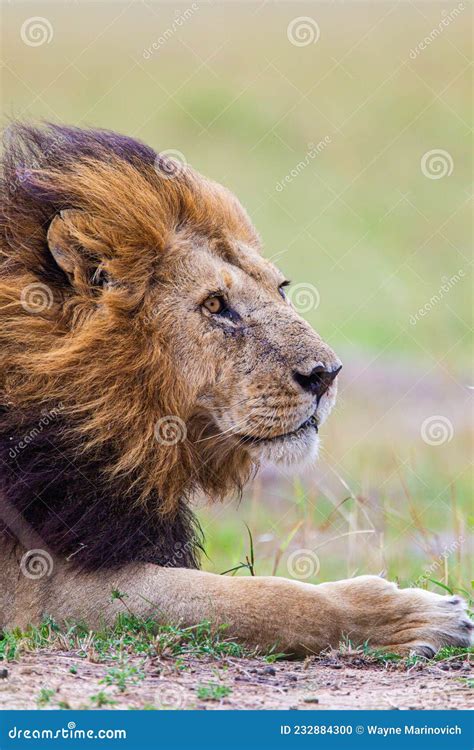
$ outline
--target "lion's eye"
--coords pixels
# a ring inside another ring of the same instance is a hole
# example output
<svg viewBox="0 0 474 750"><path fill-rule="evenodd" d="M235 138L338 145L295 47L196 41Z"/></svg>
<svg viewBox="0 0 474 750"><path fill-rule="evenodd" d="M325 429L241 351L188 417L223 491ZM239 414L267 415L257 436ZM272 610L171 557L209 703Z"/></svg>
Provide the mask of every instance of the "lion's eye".
<svg viewBox="0 0 474 750"><path fill-rule="evenodd" d="M285 280L279 285L278 289L280 294L284 299L286 298L286 294L284 290L285 287L289 286L291 282L289 280Z"/></svg>
<svg viewBox="0 0 474 750"><path fill-rule="evenodd" d="M226 304L225 299L221 296L210 296L204 301L203 306L205 308L212 314L219 314L223 312L226 308Z"/></svg>

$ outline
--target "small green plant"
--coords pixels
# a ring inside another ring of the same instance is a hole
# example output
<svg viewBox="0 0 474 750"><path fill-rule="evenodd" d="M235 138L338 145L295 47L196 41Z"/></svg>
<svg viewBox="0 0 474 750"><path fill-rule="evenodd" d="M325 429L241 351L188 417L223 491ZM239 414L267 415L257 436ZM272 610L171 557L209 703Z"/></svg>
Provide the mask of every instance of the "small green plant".
<svg viewBox="0 0 474 750"><path fill-rule="evenodd" d="M385 665L391 663L398 663L404 658L399 654L390 652L377 649L364 649L364 655L377 662Z"/></svg>
<svg viewBox="0 0 474 750"><path fill-rule="evenodd" d="M108 705L115 705L116 701L111 698L103 691L100 691L96 694L90 696L89 701L93 704L98 708Z"/></svg>
<svg viewBox="0 0 474 750"><path fill-rule="evenodd" d="M182 667L184 657L189 656L198 657L205 656L219 659L228 656L240 657L245 655L245 650L243 646L225 637L227 625L213 626L208 622L204 622L197 625L184 628L173 626L161 626L155 638L154 644L157 653L176 657L180 657L179 666Z"/></svg>
<svg viewBox="0 0 474 750"><path fill-rule="evenodd" d="M427 577L429 578L426 578L426 581L430 582L447 592L452 596L454 592L452 588L445 584L435 579L431 578Z"/></svg>
<svg viewBox="0 0 474 750"><path fill-rule="evenodd" d="M133 615L132 611L125 600L129 597L127 594L117 589L112 589L111 594L111 601L120 601L129 613Z"/></svg>
<svg viewBox="0 0 474 750"><path fill-rule="evenodd" d="M462 659L470 656L474 656L474 647L467 648L448 646L441 649L437 652L433 658L437 662L455 659L456 658Z"/></svg>
<svg viewBox="0 0 474 750"><path fill-rule="evenodd" d="M12 631L3 631L0 635L0 661L12 661L16 659L19 651L19 646L21 639L21 632L16 629Z"/></svg>
<svg viewBox="0 0 474 750"><path fill-rule="evenodd" d="M55 690L47 688L41 688L41 689L37 697L36 702L39 707L44 706L50 703L51 699L55 694Z"/></svg>
<svg viewBox="0 0 474 750"><path fill-rule="evenodd" d="M269 664L272 664L279 660L286 658L289 655L283 652L276 651L276 645L274 645L267 654L263 655L264 660Z"/></svg>
<svg viewBox="0 0 474 750"><path fill-rule="evenodd" d="M78 670L76 665L72 665L69 669L69 672L74 675L77 674Z"/></svg>
<svg viewBox="0 0 474 750"><path fill-rule="evenodd" d="M205 701L218 701L224 698L230 694L232 690L229 686L213 683L207 683L207 684L197 686L197 695L200 700Z"/></svg>
<svg viewBox="0 0 474 750"><path fill-rule="evenodd" d="M110 668L104 678L99 682L102 684L117 686L120 692L125 692L129 685L138 683L145 678L145 675L138 667L125 663L119 666Z"/></svg>
<svg viewBox="0 0 474 750"><path fill-rule="evenodd" d="M234 574L241 569L245 568L249 570L251 576L256 576L255 568L254 547L252 534L247 524L245 523L247 530L249 538L249 555L246 555L245 559L246 561L240 563L236 566L223 572L221 575L226 575L224 574L230 573Z"/></svg>

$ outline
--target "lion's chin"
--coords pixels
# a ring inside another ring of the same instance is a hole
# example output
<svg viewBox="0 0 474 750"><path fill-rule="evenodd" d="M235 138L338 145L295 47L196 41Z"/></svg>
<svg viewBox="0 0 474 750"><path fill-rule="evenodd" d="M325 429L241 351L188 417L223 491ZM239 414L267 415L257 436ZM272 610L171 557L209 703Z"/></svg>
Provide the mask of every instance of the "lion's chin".
<svg viewBox="0 0 474 750"><path fill-rule="evenodd" d="M266 440L260 440L258 444L252 445L249 449L250 454L255 460L269 462L275 464L293 467L299 467L315 461L318 456L320 441L316 429L309 427L298 431L298 433Z"/></svg>

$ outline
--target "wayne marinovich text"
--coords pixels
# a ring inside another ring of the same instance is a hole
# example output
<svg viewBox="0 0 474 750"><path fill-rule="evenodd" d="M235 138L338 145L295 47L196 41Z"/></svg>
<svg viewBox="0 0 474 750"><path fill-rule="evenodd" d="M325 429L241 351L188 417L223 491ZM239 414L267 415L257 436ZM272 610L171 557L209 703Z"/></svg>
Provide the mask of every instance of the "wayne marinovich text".
<svg viewBox="0 0 474 750"><path fill-rule="evenodd" d="M405 725L402 727L390 727L374 725L368 725L366 728L367 733L385 736L392 735L455 735L462 734L462 728L457 725L433 726L427 726Z"/></svg>
<svg viewBox="0 0 474 750"><path fill-rule="evenodd" d="M462 727L456 724L451 725L447 724L440 726L435 726L408 724L400 726L384 726L375 724L357 725L355 728L351 725L309 725L299 724L297 725L280 725L280 734L287 735L295 734L306 735L324 735L329 734L350 735L354 732L359 735L365 734L374 735L385 737L396 735L462 735Z"/></svg>

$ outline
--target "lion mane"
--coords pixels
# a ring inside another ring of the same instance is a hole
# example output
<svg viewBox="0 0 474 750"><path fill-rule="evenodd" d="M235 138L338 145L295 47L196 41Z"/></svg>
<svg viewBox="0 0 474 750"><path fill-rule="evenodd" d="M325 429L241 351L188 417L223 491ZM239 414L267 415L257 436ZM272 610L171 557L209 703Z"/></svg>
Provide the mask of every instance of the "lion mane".
<svg viewBox="0 0 474 750"><path fill-rule="evenodd" d="M191 439L182 440L163 449L155 434L158 419L174 414L191 429L199 430L199 424L188 426L192 406L185 388L173 377L177 364L160 349L159 340L151 344L149 330L153 318L148 291L162 250L184 226L213 242L219 253L220 226L235 223L254 241L249 220L230 193L185 167L170 179L170 164L154 150L130 138L101 130L86 130L53 125L38 127L16 124L7 129L2 160L0 280L0 535L18 540L22 528L32 529L49 549L87 571L141 560L166 566L197 567L203 535L188 503L196 488L217 497L244 483L251 468L245 454L229 453L216 458L212 441L202 442L199 455ZM56 215L72 207L84 217L69 230L84 263L73 287L46 244L48 229ZM165 314L158 327L166 330Z"/></svg>

